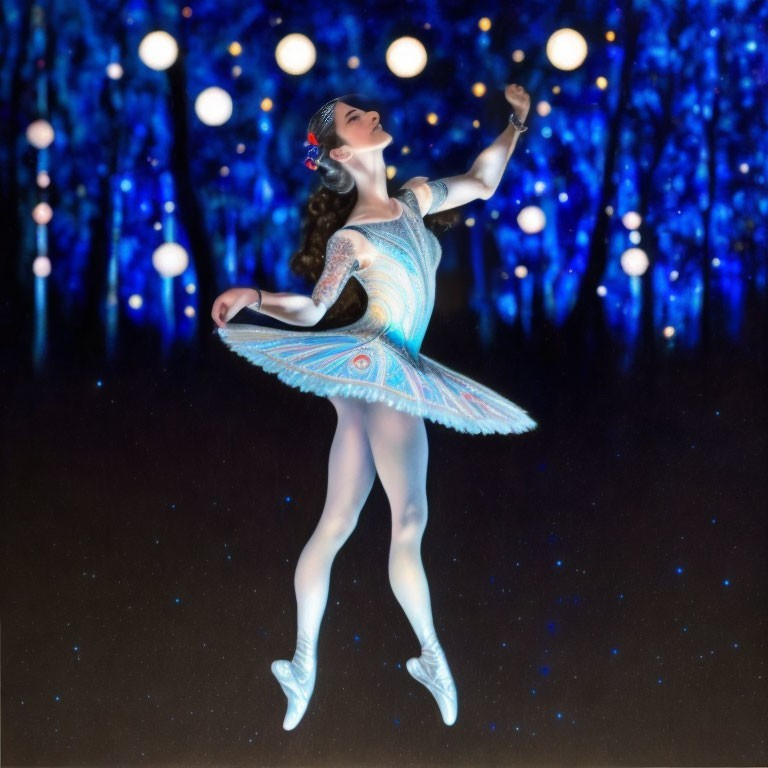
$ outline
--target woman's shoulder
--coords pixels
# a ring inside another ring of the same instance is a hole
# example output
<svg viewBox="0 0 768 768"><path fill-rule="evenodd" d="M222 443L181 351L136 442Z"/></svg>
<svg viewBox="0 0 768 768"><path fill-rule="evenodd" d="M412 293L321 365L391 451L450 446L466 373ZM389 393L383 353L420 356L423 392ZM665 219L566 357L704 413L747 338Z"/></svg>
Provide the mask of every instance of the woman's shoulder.
<svg viewBox="0 0 768 768"><path fill-rule="evenodd" d="M432 199L432 192L429 183L429 177L418 176L411 179L403 184L397 195L402 197L403 201L415 208L415 212L423 217L429 209Z"/></svg>
<svg viewBox="0 0 768 768"><path fill-rule="evenodd" d="M345 253L348 257L354 257L358 263L361 270L370 264L373 254L373 245L368 239L353 223L345 226L333 233L328 243L328 251L336 251Z"/></svg>

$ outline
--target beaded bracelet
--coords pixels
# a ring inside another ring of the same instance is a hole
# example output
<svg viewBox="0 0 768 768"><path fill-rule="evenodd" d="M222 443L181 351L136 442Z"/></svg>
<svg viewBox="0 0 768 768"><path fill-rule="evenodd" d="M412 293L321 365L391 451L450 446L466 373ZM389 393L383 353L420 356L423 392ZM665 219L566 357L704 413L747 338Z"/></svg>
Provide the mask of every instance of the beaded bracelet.
<svg viewBox="0 0 768 768"><path fill-rule="evenodd" d="M247 306L254 311L259 312L261 308L262 302L262 291L258 288L254 288L258 295L257 301L252 303Z"/></svg>
<svg viewBox="0 0 768 768"><path fill-rule="evenodd" d="M512 112L509 117L509 122L520 134L528 130L528 127L524 125L524 122L520 120L514 112Z"/></svg>

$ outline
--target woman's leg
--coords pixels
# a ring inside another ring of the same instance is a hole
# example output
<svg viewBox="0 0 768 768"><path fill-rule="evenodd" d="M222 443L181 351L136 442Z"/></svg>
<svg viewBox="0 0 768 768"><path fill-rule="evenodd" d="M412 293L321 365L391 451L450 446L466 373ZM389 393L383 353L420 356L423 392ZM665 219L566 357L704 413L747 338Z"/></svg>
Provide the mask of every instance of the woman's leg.
<svg viewBox="0 0 768 768"><path fill-rule="evenodd" d="M331 567L336 554L355 528L360 512L371 489L375 474L366 428L366 404L362 401L339 398L332 398L339 418L330 453L327 497L319 523L303 550L298 562L294 580L297 603L297 639L296 652L292 662L280 661L273 662L272 669L288 698L288 708L284 722L284 729L289 730L295 727L303 716L314 687L317 643L320 626L327 602Z"/></svg>
<svg viewBox="0 0 768 768"><path fill-rule="evenodd" d="M422 419L404 414L382 404L368 405L367 430L375 466L389 500L392 512L392 537L389 562L389 575L393 590L422 646L422 657L409 660L407 667L412 676L427 687L436 699L446 725L455 722L457 711L456 689L442 649L437 639L433 622L429 589L421 558L421 543L427 520L426 479L428 448L425 426Z"/></svg>

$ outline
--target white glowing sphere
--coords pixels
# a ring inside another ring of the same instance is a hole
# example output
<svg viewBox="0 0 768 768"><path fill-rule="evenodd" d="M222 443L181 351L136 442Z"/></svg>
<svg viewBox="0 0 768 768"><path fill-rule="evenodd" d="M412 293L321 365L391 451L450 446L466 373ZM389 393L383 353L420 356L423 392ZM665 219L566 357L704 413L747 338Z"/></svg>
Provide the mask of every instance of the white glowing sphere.
<svg viewBox="0 0 768 768"><path fill-rule="evenodd" d="M642 223L642 218L639 213L633 211L629 211L622 216L622 224L629 230L635 230L639 228Z"/></svg>
<svg viewBox="0 0 768 768"><path fill-rule="evenodd" d="M40 171L36 177L36 181L37 185L41 188L46 188L50 185L51 181L49 173L46 171Z"/></svg>
<svg viewBox="0 0 768 768"><path fill-rule="evenodd" d="M537 206L527 206L520 211L517 217L518 224L523 231L529 234L537 233L542 231L546 225L546 217L544 211Z"/></svg>
<svg viewBox="0 0 768 768"><path fill-rule="evenodd" d="M138 54L142 62L151 69L158 71L166 70L174 64L178 57L178 44L170 34L164 31L155 31L145 36L139 45Z"/></svg>
<svg viewBox="0 0 768 768"><path fill-rule="evenodd" d="M292 33L281 39L275 50L275 58L279 67L288 74L299 75L304 74L312 68L316 61L316 49L311 40L305 35L297 33Z"/></svg>
<svg viewBox="0 0 768 768"><path fill-rule="evenodd" d="M422 72L427 63L427 53L425 47L418 39L406 36L397 39L391 43L386 52L386 63L390 70L397 76L403 78L413 77Z"/></svg>
<svg viewBox="0 0 768 768"><path fill-rule="evenodd" d="M231 116L233 111L233 104L232 99L228 92L221 88L213 86L205 89L197 96L194 106L195 112L200 121L209 126L220 126L227 122Z"/></svg>
<svg viewBox="0 0 768 768"><path fill-rule="evenodd" d="M130 308L136 310L140 309L143 305L143 297L139 294L132 294L128 300L128 304Z"/></svg>
<svg viewBox="0 0 768 768"><path fill-rule="evenodd" d="M639 248L630 248L623 253L620 258L621 267L626 274L630 276L640 276L644 274L648 268L649 264L649 258L645 251Z"/></svg>
<svg viewBox="0 0 768 768"><path fill-rule="evenodd" d="M514 275L520 279L527 277L528 273L528 268L524 265L517 265L514 270Z"/></svg>
<svg viewBox="0 0 768 768"><path fill-rule="evenodd" d="M46 202L40 202L32 209L32 217L35 222L40 225L44 225L49 223L53 216L53 211L50 205Z"/></svg>
<svg viewBox="0 0 768 768"><path fill-rule="evenodd" d="M194 318L196 314L195 308L193 306L187 305L184 309L184 313L186 317L190 318Z"/></svg>
<svg viewBox="0 0 768 768"><path fill-rule="evenodd" d="M106 69L106 73L109 78L113 80L118 80L122 78L124 74L123 68L121 64L117 62L112 62L107 65Z"/></svg>
<svg viewBox="0 0 768 768"><path fill-rule="evenodd" d="M51 124L47 120L39 119L32 122L26 129L26 137L28 142L34 147L39 150L45 149L54 141L55 133Z"/></svg>
<svg viewBox="0 0 768 768"><path fill-rule="evenodd" d="M607 294L607 288L603 285L599 285L596 290L597 295L601 297L605 297Z"/></svg>
<svg viewBox="0 0 768 768"><path fill-rule="evenodd" d="M578 31L568 28L563 28L553 33L548 40L546 46L546 54L552 65L561 70L570 71L579 67L584 61L587 55L587 44L585 39Z"/></svg>
<svg viewBox="0 0 768 768"><path fill-rule="evenodd" d="M641 241L642 237L639 231L634 230L629 233L629 238L630 242L634 245L638 245Z"/></svg>
<svg viewBox="0 0 768 768"><path fill-rule="evenodd" d="M50 260L47 256L41 255L35 258L32 265L32 270L36 277L45 278L49 276L51 272L51 264Z"/></svg>
<svg viewBox="0 0 768 768"><path fill-rule="evenodd" d="M189 264L189 257L187 252L179 243L169 242L158 247L152 254L152 264L159 274L164 277L175 277L183 273Z"/></svg>
<svg viewBox="0 0 768 768"><path fill-rule="evenodd" d="M538 114L543 117L547 116L551 113L552 109L551 105L546 101L542 101L537 104L536 110Z"/></svg>
<svg viewBox="0 0 768 768"><path fill-rule="evenodd" d="M663 330L663 334L665 338L670 339L675 335L675 328L672 326L666 326Z"/></svg>

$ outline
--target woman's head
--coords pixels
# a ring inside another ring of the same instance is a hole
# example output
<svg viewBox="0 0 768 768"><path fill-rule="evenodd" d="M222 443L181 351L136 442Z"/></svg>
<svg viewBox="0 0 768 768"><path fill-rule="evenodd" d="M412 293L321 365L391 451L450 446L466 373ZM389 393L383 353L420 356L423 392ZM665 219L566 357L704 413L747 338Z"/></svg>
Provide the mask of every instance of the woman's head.
<svg viewBox="0 0 768 768"><path fill-rule="evenodd" d="M341 193L349 192L354 186L353 178L343 165L349 156L348 149L355 150L375 149L382 148L391 142L391 137L381 129L378 112L356 105L365 103L365 99L357 95L347 95L332 100L321 107L312 117L308 126L308 134L311 142L317 142L314 163L324 185L333 191Z"/></svg>

